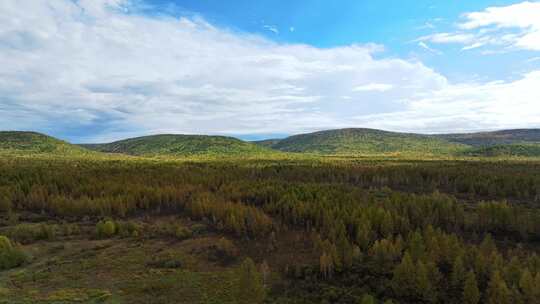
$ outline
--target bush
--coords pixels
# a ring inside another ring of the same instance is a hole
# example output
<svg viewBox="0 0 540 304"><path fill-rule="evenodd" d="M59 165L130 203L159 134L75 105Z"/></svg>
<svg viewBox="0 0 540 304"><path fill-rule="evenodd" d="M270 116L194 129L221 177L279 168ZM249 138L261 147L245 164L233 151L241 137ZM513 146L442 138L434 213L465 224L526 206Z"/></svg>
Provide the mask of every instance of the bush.
<svg viewBox="0 0 540 304"><path fill-rule="evenodd" d="M222 238L209 248L211 249L209 258L216 260L221 260L225 262L231 262L238 259L239 253L237 248L232 241Z"/></svg>
<svg viewBox="0 0 540 304"><path fill-rule="evenodd" d="M183 240L189 238L193 235L192 230L186 227L176 223L172 222L157 223L150 227L150 233L152 237L173 237L179 240Z"/></svg>
<svg viewBox="0 0 540 304"><path fill-rule="evenodd" d="M192 231L188 228L182 226L178 226L175 231L175 237L180 240L182 240L190 238L192 235Z"/></svg>
<svg viewBox="0 0 540 304"><path fill-rule="evenodd" d="M14 246L8 238L4 236L0 236L0 270L4 270L9 269L20 266L27 262L28 258L26 254L21 250L18 247Z"/></svg>
<svg viewBox="0 0 540 304"><path fill-rule="evenodd" d="M104 221L100 221L96 226L96 232L98 236L98 237L103 238L111 237L115 235L117 231L115 222L111 220L108 220Z"/></svg>
<svg viewBox="0 0 540 304"><path fill-rule="evenodd" d="M135 222L129 221L125 221L123 222L117 222L116 225L116 229L118 234L123 237L136 237L140 235L140 233L141 227L137 224Z"/></svg>
<svg viewBox="0 0 540 304"><path fill-rule="evenodd" d="M58 227L57 225L41 224L20 224L6 230L6 235L12 239L25 244L31 243L38 240L55 240L56 238Z"/></svg>
<svg viewBox="0 0 540 304"><path fill-rule="evenodd" d="M149 266L155 268L176 269L182 267L184 263L180 257L174 254L169 252L169 253L162 254L158 256L154 256L151 261L146 264Z"/></svg>
<svg viewBox="0 0 540 304"><path fill-rule="evenodd" d="M199 224L193 224L191 227L191 231L192 231L194 235L200 235L205 233L208 232L208 227L207 225L198 223Z"/></svg>

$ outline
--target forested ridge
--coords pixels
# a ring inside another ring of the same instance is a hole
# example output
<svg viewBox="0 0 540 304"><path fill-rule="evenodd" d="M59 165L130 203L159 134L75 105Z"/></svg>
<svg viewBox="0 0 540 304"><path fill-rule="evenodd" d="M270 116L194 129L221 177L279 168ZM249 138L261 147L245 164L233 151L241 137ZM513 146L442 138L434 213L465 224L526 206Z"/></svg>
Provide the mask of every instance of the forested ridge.
<svg viewBox="0 0 540 304"><path fill-rule="evenodd" d="M1 232L10 239L10 247L24 250L25 246L11 242L29 244L55 236L84 235L88 225L95 225L98 237L138 239L171 237L189 241L200 240L193 235L195 225L205 225L214 233L226 237L217 248L219 261L240 255L254 260L256 276L262 275L262 268L270 268L273 278L270 283L249 287L270 303L358 303L370 300L391 303L537 303L540 298L540 259L537 254L540 237L540 164L535 162L443 161L295 160L177 161L53 159L4 158L0 162L0 207L4 220ZM170 224L159 229L139 219L171 215L193 222L189 225ZM20 251L8 266L35 265L38 261L16 259ZM33 231L27 222L38 222L47 220ZM294 235L296 239L294 246L286 242ZM249 269L252 262L246 262L243 269Z"/></svg>

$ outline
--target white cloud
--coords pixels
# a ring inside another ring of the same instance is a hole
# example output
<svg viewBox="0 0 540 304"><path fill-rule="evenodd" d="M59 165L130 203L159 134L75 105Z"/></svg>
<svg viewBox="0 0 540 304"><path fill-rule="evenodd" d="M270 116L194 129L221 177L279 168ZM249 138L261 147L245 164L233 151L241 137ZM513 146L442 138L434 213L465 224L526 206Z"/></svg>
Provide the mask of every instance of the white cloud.
<svg viewBox="0 0 540 304"><path fill-rule="evenodd" d="M438 33L426 36L425 36L418 39L420 41L430 41L434 43L469 43L474 41L475 40L475 36L471 34L455 33Z"/></svg>
<svg viewBox="0 0 540 304"><path fill-rule="evenodd" d="M293 26L289 27L289 31L292 32L294 32L295 31L295 27L291 27Z"/></svg>
<svg viewBox="0 0 540 304"><path fill-rule="evenodd" d="M467 50L484 46L485 45L491 45L536 51L540 51L540 2L524 2L507 6L495 7L489 7L482 11L463 14L463 22L458 24L459 30L453 33L439 33L419 38L419 40L425 41L428 40L434 43L448 43L467 44L462 50Z"/></svg>
<svg viewBox="0 0 540 304"><path fill-rule="evenodd" d="M276 34L279 34L279 31L277 27L272 25L264 25L263 27L269 31L270 31Z"/></svg>
<svg viewBox="0 0 540 304"><path fill-rule="evenodd" d="M394 86L390 84L382 83L370 83L368 84L354 87L352 91L355 92L374 91L383 92L391 90Z"/></svg>
<svg viewBox="0 0 540 304"><path fill-rule="evenodd" d="M402 129L429 130L429 126L448 122L448 131L462 127L461 120L470 118L475 109L489 109L474 115L478 127L496 127L519 122L523 126L538 125L538 76L530 73L522 81L500 84L453 85L447 82L446 78L417 61L383 57L381 45L367 44L323 49L299 44L279 44L257 36L220 29L199 18L150 17L138 14L130 2L118 0L55 0L2 0L0 7L0 129L32 129L83 141L106 141L123 137L154 133L244 134L295 133L327 128L372 126ZM344 104L354 87L359 93ZM497 100L487 88L501 93ZM501 114L510 102L514 107ZM386 117L394 118L393 126Z"/></svg>
<svg viewBox="0 0 540 304"><path fill-rule="evenodd" d="M499 81L487 83L462 84L448 85L438 90L427 92L421 92L412 96L406 101L408 108L404 111L399 111L377 115L360 115L355 118L358 124L392 130L430 132L467 131L512 128L520 128L528 126L540 127L540 92L537 88L540 84L540 71L533 71L514 81L506 82Z"/></svg>
<svg viewBox="0 0 540 304"><path fill-rule="evenodd" d="M418 46L430 52L437 54L442 54L442 52L431 47L426 43L423 41L419 41L418 44Z"/></svg>

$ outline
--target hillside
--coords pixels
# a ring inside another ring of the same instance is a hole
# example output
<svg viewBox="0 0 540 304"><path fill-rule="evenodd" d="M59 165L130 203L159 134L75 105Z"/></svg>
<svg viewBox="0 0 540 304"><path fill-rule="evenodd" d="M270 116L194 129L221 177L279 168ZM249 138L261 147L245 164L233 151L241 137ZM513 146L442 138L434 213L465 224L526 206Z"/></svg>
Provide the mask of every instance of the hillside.
<svg viewBox="0 0 540 304"><path fill-rule="evenodd" d="M509 144L533 142L534 143L540 143L540 129L515 129L513 130L505 130L490 132L469 133L455 134L448 134L432 135L434 137L458 143L479 147L484 146L505 145Z"/></svg>
<svg viewBox="0 0 540 304"><path fill-rule="evenodd" d="M222 136L190 135L178 135L166 134L164 135L156 135L127 139L105 144L97 144L81 145L89 149L102 152L117 153L121 153L133 155L153 155L176 156L205 155L222 155L226 156L237 155L256 155L274 153L272 150L261 147L251 143L245 142L235 138Z"/></svg>
<svg viewBox="0 0 540 304"><path fill-rule="evenodd" d="M282 139L267 139L263 140L253 141L253 143L259 146L270 148L271 148L275 145L279 143Z"/></svg>
<svg viewBox="0 0 540 304"><path fill-rule="evenodd" d="M464 152L465 155L473 156L496 157L507 157L511 156L520 157L540 157L540 144L509 144L507 145L501 145L489 146L473 148Z"/></svg>
<svg viewBox="0 0 540 304"><path fill-rule="evenodd" d="M464 149L468 146L458 143L452 143L442 139L424 135L391 132L372 129L351 129L330 130L292 136L276 142L271 147L280 151L293 152L302 152L326 154L356 154L360 153L364 154L387 153L417 153L440 154L450 154Z"/></svg>
<svg viewBox="0 0 540 304"><path fill-rule="evenodd" d="M74 155L82 155L91 152L78 146L66 142L46 135L35 132L13 131L0 131L0 153L13 153L36 154Z"/></svg>

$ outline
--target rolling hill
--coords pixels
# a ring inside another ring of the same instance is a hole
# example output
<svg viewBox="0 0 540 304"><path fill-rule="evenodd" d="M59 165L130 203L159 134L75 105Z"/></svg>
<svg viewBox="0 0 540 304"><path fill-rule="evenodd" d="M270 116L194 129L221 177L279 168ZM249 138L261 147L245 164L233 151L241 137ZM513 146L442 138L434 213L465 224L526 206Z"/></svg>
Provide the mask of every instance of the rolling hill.
<svg viewBox="0 0 540 304"><path fill-rule="evenodd" d="M276 153L275 151L230 137L220 136L192 135L182 135L164 134L132 138L104 144L93 144L81 145L84 147L96 151L112 153L119 153L142 156L154 156L158 155L169 156L213 155L222 155L226 156L239 155L258 155Z"/></svg>
<svg viewBox="0 0 540 304"><path fill-rule="evenodd" d="M503 145L521 143L540 143L540 129L514 129L512 130L503 130L491 132L466 133L458 134L448 134L432 135L434 137L450 141L452 142L464 144L476 147L489 146Z"/></svg>
<svg viewBox="0 0 540 304"><path fill-rule="evenodd" d="M391 153L451 154L465 149L468 147L460 143L454 143L447 140L426 135L390 132L386 131L371 129L350 128L346 129L330 130L292 136L281 140L263 141L258 143L285 152L304 152L320 154L368 154Z"/></svg>
<svg viewBox="0 0 540 304"><path fill-rule="evenodd" d="M11 153L34 154L44 154L67 155L77 155L92 154L93 152L61 140L36 132L14 131L0 131L0 153Z"/></svg>
<svg viewBox="0 0 540 304"><path fill-rule="evenodd" d="M510 144L506 145L501 145L478 147L467 150L462 153L465 155L472 156L495 157L507 157L511 156L518 157L540 157L540 144Z"/></svg>

